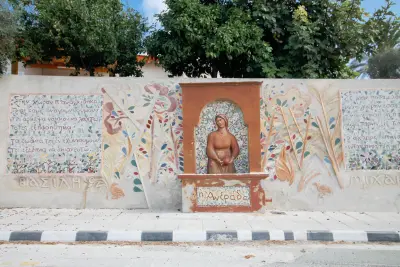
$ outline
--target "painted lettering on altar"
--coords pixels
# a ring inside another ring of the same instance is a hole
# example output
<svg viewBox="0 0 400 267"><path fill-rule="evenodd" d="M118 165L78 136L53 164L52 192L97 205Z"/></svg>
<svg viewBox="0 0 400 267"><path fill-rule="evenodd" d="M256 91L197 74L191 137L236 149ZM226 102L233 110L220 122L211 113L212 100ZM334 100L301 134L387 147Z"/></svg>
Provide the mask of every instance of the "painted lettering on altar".
<svg viewBox="0 0 400 267"><path fill-rule="evenodd" d="M101 154L101 131L102 109L103 100L101 95L12 95L10 102L10 131L8 143L8 159L7 166L8 172L16 174L23 173L96 173L100 172Z"/></svg>
<svg viewBox="0 0 400 267"><path fill-rule="evenodd" d="M399 170L400 168L400 102L400 90L359 90L357 91L347 91L341 92L342 119L343 139L344 137L345 166L346 170Z"/></svg>
<svg viewBox="0 0 400 267"><path fill-rule="evenodd" d="M250 197L250 191L249 187L243 186L241 187L197 187L197 206L201 207L214 206L251 206Z"/></svg>

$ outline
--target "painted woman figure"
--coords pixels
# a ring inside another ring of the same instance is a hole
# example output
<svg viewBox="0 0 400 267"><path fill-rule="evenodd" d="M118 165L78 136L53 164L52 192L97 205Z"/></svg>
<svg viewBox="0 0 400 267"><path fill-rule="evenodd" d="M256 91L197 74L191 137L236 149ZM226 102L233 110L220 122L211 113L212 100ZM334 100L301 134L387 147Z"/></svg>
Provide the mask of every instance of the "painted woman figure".
<svg viewBox="0 0 400 267"><path fill-rule="evenodd" d="M235 158L239 155L240 151L238 143L234 135L231 134L228 129L228 120L226 116L222 114L220 114L215 117L215 122L217 127L216 131L212 132L208 135L206 152L208 157L207 174L213 174L236 173L234 162Z"/></svg>

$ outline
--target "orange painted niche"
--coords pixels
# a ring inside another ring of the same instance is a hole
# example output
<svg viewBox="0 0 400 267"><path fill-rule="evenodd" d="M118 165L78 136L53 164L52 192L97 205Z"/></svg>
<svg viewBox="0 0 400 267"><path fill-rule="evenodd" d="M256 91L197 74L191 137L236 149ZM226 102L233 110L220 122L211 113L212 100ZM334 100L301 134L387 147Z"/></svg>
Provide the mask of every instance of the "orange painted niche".
<svg viewBox="0 0 400 267"><path fill-rule="evenodd" d="M260 136L260 107L259 103L261 82L207 82L205 83L181 83L183 112L183 139L184 173L177 177L182 180L182 212L253 212L261 210L270 199L267 199L260 181L267 178L268 174L262 172L261 167ZM248 161L250 173L222 174L196 174L195 128L199 123L202 109L209 103L222 100L234 102L243 112L244 121L248 129Z"/></svg>

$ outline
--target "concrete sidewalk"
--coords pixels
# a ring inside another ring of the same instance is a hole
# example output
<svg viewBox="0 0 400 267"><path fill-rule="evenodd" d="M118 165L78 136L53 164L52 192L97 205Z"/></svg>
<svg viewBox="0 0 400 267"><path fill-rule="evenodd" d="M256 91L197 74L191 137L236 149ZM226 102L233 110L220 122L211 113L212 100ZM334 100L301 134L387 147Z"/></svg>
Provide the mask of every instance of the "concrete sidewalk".
<svg viewBox="0 0 400 267"><path fill-rule="evenodd" d="M0 209L0 241L18 241L25 240L63 242L86 241L175 241L179 242L212 241L284 240L353 241L359 242L378 241L400 242L399 234L400 226L400 213L320 212L292 211L269 211L263 214L259 213L192 213L160 212L144 210L94 209L79 210L73 209L35 209L17 208L15 209Z"/></svg>

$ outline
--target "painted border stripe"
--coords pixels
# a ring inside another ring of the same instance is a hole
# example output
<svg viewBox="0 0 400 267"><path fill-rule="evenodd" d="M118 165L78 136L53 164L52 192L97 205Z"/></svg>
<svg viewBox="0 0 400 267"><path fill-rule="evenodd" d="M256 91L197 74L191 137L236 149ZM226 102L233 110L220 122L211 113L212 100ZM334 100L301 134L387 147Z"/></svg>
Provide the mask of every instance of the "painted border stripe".
<svg viewBox="0 0 400 267"><path fill-rule="evenodd" d="M334 241L332 233L328 231L324 231L320 230L322 231L307 231L307 240L312 241Z"/></svg>
<svg viewBox="0 0 400 267"><path fill-rule="evenodd" d="M104 231L79 231L76 233L76 237L75 241L107 241L107 237L108 233Z"/></svg>
<svg viewBox="0 0 400 267"><path fill-rule="evenodd" d="M148 231L143 231L141 235L141 240L144 241L173 241L173 233L172 231L166 232Z"/></svg>
<svg viewBox="0 0 400 267"><path fill-rule="evenodd" d="M109 231L107 237L107 241L126 241L139 242L141 241L141 237L142 231Z"/></svg>
<svg viewBox="0 0 400 267"><path fill-rule="evenodd" d="M252 232L252 240L257 241L266 240L270 240L270 235L268 231L256 231Z"/></svg>
<svg viewBox="0 0 400 267"><path fill-rule="evenodd" d="M367 242L368 240L367 234L365 231L345 230L336 230L332 232L334 240L335 241L344 241L363 242Z"/></svg>
<svg viewBox="0 0 400 267"><path fill-rule="evenodd" d="M237 231L207 231L207 241L237 241L238 239Z"/></svg>
<svg viewBox="0 0 400 267"><path fill-rule="evenodd" d="M14 231L16 232L11 232L11 234L9 240L10 241L41 241L42 231Z"/></svg>
<svg viewBox="0 0 400 267"><path fill-rule="evenodd" d="M251 241L252 239L252 234L251 230L237 230L238 241Z"/></svg>
<svg viewBox="0 0 400 267"><path fill-rule="evenodd" d="M381 232L367 231L368 242L377 242L381 241L392 242L400 242L399 234L396 232Z"/></svg>
<svg viewBox="0 0 400 267"><path fill-rule="evenodd" d="M294 240L294 233L291 231L284 231L284 237L286 241Z"/></svg>
<svg viewBox="0 0 400 267"><path fill-rule="evenodd" d="M11 231L0 231L0 241L9 241L10 235L11 235Z"/></svg>
<svg viewBox="0 0 400 267"><path fill-rule="evenodd" d="M294 240L299 241L307 241L307 231L303 230L302 231L300 230L295 230L294 232L293 230Z"/></svg>
<svg viewBox="0 0 400 267"><path fill-rule="evenodd" d="M275 230L269 230L270 240L284 241L285 239L284 231L283 230L279 230L273 229Z"/></svg>
<svg viewBox="0 0 400 267"><path fill-rule="evenodd" d="M206 241L207 239L206 231L179 230L175 230L174 232L173 230L173 241L176 242L183 242Z"/></svg>
<svg viewBox="0 0 400 267"><path fill-rule="evenodd" d="M45 231L42 233L41 240L43 242L74 242L76 239L76 231Z"/></svg>

